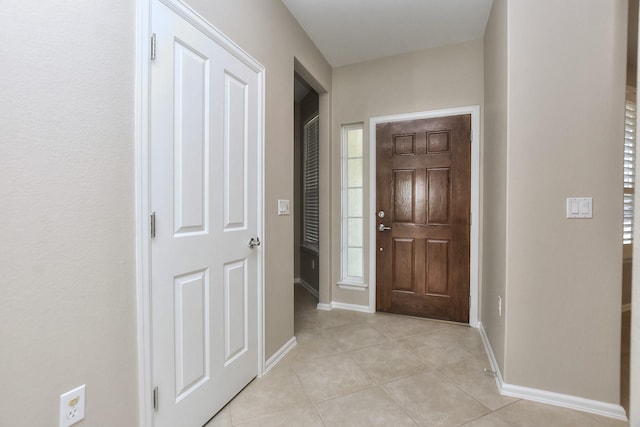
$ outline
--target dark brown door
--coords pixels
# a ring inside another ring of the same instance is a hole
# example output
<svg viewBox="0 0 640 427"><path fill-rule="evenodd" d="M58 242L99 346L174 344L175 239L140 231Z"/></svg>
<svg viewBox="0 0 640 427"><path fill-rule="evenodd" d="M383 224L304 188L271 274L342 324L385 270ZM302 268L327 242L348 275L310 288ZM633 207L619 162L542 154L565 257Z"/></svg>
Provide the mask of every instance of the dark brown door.
<svg viewBox="0 0 640 427"><path fill-rule="evenodd" d="M377 310L382 311L468 323L469 319L470 197L470 150L471 115L456 116L379 124L376 129L377 179Z"/></svg>

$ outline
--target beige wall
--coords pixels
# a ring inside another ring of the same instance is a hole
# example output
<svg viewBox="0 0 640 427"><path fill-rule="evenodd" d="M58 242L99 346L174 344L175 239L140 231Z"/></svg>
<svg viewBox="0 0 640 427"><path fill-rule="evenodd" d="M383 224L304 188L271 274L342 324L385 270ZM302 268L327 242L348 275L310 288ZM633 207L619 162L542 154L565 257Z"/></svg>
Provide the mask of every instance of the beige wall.
<svg viewBox="0 0 640 427"><path fill-rule="evenodd" d="M2 206L0 213L0 287L2 294L0 301L0 426L58 426L58 395L86 383L88 425L134 426L137 415L137 399L134 231L134 69L135 3L127 0L111 2L3 2L0 17L0 100L0 198Z"/></svg>
<svg viewBox="0 0 640 427"><path fill-rule="evenodd" d="M132 426L137 424L137 392L134 176L134 102L135 2L118 0L109 3L89 2L13 2L4 4L0 20L0 55L3 65L0 69L1 184L0 232L2 239L0 266L0 334L3 342L0 354L0 425L57 426L59 394L85 383L87 390L86 425ZM271 355L293 336L293 216L276 216L276 199L293 199L293 95L294 55L327 91L331 84L331 68L279 0L191 0L190 4L266 67L266 237L266 357Z"/></svg>
<svg viewBox="0 0 640 427"><path fill-rule="evenodd" d="M549 0L541 2L510 2L508 10L508 98L507 253L506 356L504 379L508 383L614 403L619 403L619 369L620 357L622 153L626 49L627 1L569 0L558 2ZM565 198L581 196L593 197L594 217L588 220L566 220Z"/></svg>
<svg viewBox="0 0 640 427"><path fill-rule="evenodd" d="M498 297L502 298L502 304L506 307L506 263L507 257L506 244L507 132L507 0L494 0L485 32L484 43L484 97L485 106L484 113L483 176L483 195L482 204L483 218L482 245L482 280L481 305L481 321L491 345L501 372L504 372L505 330L505 316L498 316Z"/></svg>
<svg viewBox="0 0 640 427"><path fill-rule="evenodd" d="M334 167L332 175L332 220L335 225L332 242L333 255L332 262L332 301L368 306L368 292L343 290L335 286L340 277L340 163L341 125L364 121L365 188L368 184L369 168L368 161L371 151L369 147L369 117L483 104L483 44L481 39L455 45L385 58L337 68L333 72L332 131L332 163ZM365 272L368 272L369 238L365 232ZM365 194L365 212L373 212L376 203L371 203ZM369 226L369 218L365 218L365 231ZM368 273L364 279L368 284Z"/></svg>

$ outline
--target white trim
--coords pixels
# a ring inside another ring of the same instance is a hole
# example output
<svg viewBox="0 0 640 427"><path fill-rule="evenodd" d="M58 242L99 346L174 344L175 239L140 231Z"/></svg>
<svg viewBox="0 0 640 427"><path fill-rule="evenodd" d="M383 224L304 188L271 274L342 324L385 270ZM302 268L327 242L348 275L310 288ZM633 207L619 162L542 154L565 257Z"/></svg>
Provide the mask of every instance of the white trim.
<svg viewBox="0 0 640 427"><path fill-rule="evenodd" d="M149 264L149 225L147 219L149 215L149 103L149 67L150 13L150 0L136 0L136 41L135 62L136 66L135 75L135 178L136 264L136 300L138 387L138 426L149 427L153 426L151 352L151 318Z"/></svg>
<svg viewBox="0 0 640 427"><path fill-rule="evenodd" d="M136 275L136 306L138 362L138 409L139 427L149 427L153 425L152 391L151 328L150 244L148 219L150 212L150 178L149 174L150 146L149 132L150 91L149 43L151 32L151 0L136 0L135 100L135 155ZM158 0L214 41L258 74L258 145L257 150L259 195L257 205L259 214L257 220L257 233L262 237L264 229L264 139L265 113L265 71L263 66L196 12L179 0ZM259 253L257 265L258 331L257 367L258 376L263 376L266 368L265 358L264 285L264 256L265 248L264 243Z"/></svg>
<svg viewBox="0 0 640 427"><path fill-rule="evenodd" d="M631 303L626 303L628 304L623 304L621 309L622 313L631 311Z"/></svg>
<svg viewBox="0 0 640 427"><path fill-rule="evenodd" d="M337 282L337 286L342 289L349 290L359 291L363 291L367 290L368 286L366 283L360 282L356 282L344 280Z"/></svg>
<svg viewBox="0 0 640 427"><path fill-rule="evenodd" d="M274 367L291 351L296 347L297 343L296 337L294 336L271 356L265 363L265 369L263 375L270 371Z"/></svg>
<svg viewBox="0 0 640 427"><path fill-rule="evenodd" d="M479 328L483 343L493 371L495 372L496 382L499 391L502 395L529 400L566 408L595 414L611 418L628 421L623 407L619 405L559 393L510 384L504 382L498 365L491 346L482 323L479 321Z"/></svg>
<svg viewBox="0 0 640 427"><path fill-rule="evenodd" d="M484 346L486 352L491 366L491 370L495 373L496 384L498 388L498 390L502 390L503 381L500 369L496 359L482 322L478 322L478 327Z"/></svg>
<svg viewBox="0 0 640 427"><path fill-rule="evenodd" d="M332 308L359 312L368 313L372 313L369 306L365 305L361 305L351 304L333 301L331 304Z"/></svg>
<svg viewBox="0 0 640 427"><path fill-rule="evenodd" d="M325 311L330 311L332 308L332 303L327 303L329 304L323 303L318 303L316 307L318 310Z"/></svg>
<svg viewBox="0 0 640 427"><path fill-rule="evenodd" d="M480 180L480 107L476 105L463 107L376 117L370 118L369 137L370 144L369 151L370 190L369 207L371 214L375 216L376 194L376 125L382 123L458 115L471 114L472 141L471 148L471 211L470 244L470 293L469 324L473 327L478 327L479 281L479 233L480 215L479 202ZM376 231L374 226L376 222L374 217L370 227L369 242L369 312L375 312L376 306Z"/></svg>
<svg viewBox="0 0 640 427"><path fill-rule="evenodd" d="M621 420L628 421L624 408L619 405L563 394L531 388L503 383L501 394L507 396L529 400L590 413Z"/></svg>
<svg viewBox="0 0 640 427"><path fill-rule="evenodd" d="M311 294L316 298L318 298L320 293L303 279L301 278L295 278L293 283L296 283L300 285Z"/></svg>
<svg viewBox="0 0 640 427"><path fill-rule="evenodd" d="M366 305L351 304L334 301L328 304L320 303L317 304L317 310L330 311L335 308L335 309L339 309L359 312L368 313L372 313L376 311L370 311L370 307Z"/></svg>

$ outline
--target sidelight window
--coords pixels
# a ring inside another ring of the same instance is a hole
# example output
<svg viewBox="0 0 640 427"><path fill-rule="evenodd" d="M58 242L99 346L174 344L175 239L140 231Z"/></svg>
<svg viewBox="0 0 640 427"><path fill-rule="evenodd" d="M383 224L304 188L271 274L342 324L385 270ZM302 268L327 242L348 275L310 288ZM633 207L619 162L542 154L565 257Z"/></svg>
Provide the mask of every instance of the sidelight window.
<svg viewBox="0 0 640 427"><path fill-rule="evenodd" d="M364 176L363 163L363 124L343 125L342 138L342 256L342 276L341 285L363 286L364 258L364 228L363 205Z"/></svg>

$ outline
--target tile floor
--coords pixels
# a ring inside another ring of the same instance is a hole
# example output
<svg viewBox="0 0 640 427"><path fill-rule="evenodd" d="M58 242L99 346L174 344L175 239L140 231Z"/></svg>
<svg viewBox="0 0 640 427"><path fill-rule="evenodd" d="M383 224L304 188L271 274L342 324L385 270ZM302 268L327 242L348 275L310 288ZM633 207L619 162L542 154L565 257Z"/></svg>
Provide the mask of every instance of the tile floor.
<svg viewBox="0 0 640 427"><path fill-rule="evenodd" d="M328 312L315 310L316 301L305 289L295 286L295 332L298 345L280 363L264 376L253 381L226 406L206 427L251 426L451 426L488 427L523 426L626 426L627 423L572 410L501 396L498 392L494 378L483 370L490 367L478 331L466 326L379 313L369 314L338 310Z"/></svg>

